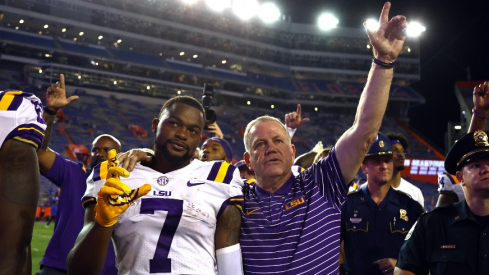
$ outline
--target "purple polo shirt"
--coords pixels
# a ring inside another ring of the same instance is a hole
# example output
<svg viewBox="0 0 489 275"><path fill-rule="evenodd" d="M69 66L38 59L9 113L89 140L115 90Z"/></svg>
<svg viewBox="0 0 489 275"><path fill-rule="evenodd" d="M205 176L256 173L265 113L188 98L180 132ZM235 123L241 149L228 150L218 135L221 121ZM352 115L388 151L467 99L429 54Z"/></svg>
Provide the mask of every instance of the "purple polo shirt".
<svg viewBox="0 0 489 275"><path fill-rule="evenodd" d="M244 202L240 240L245 274L339 274L339 260L341 208L345 200L348 189L344 181L333 149L327 158L312 166L297 176L291 176L283 186L273 194L267 192L258 187L255 183L244 189Z"/></svg>
<svg viewBox="0 0 489 275"><path fill-rule="evenodd" d="M80 202L83 195L86 189L86 181L88 174L84 170L81 163L76 163L70 160L65 159L56 152L56 158L51 168L45 176L57 186L61 189L58 204L58 210L56 224L53 235L48 245L40 264L46 266L66 270L66 258L73 247L77 237L83 226L84 220L85 210ZM112 243L110 244L105 266L101 274L107 275L112 274L117 274L117 270L115 266L115 255Z"/></svg>

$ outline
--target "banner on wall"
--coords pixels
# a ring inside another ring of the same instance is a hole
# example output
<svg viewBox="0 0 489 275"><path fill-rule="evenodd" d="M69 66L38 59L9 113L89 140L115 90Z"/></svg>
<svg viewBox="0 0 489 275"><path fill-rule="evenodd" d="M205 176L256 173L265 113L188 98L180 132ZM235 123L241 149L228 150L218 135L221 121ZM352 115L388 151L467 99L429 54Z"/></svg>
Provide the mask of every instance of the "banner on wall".
<svg viewBox="0 0 489 275"><path fill-rule="evenodd" d="M405 169L401 172L401 176L404 178L408 177L415 180L419 180L425 182L429 182L437 185L438 179L438 174L445 171L444 164L444 160L422 159L405 159Z"/></svg>

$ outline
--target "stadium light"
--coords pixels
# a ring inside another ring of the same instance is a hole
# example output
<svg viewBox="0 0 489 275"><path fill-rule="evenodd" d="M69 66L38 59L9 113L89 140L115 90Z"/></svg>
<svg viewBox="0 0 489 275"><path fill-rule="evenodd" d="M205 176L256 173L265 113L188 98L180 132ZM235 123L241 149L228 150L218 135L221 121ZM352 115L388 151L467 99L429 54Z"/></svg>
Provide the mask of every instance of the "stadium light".
<svg viewBox="0 0 489 275"><path fill-rule="evenodd" d="M61 31L64 33L65 31L66 33L66 28L63 28Z"/></svg>
<svg viewBox="0 0 489 275"><path fill-rule="evenodd" d="M122 39L118 39L117 42L119 45L122 41Z"/></svg>
<svg viewBox="0 0 489 275"><path fill-rule="evenodd" d="M247 105L251 105L251 101L247 101Z"/></svg>
<svg viewBox="0 0 489 275"><path fill-rule="evenodd" d="M39 74L41 74L43 72L42 69L39 69Z"/></svg>
<svg viewBox="0 0 489 275"><path fill-rule="evenodd" d="M271 108L272 109L276 108L275 107L272 103Z"/></svg>
<svg viewBox="0 0 489 275"><path fill-rule="evenodd" d="M223 10L231 7L231 0L207 0L206 2L209 8L217 12L222 12Z"/></svg>
<svg viewBox="0 0 489 275"><path fill-rule="evenodd" d="M195 53L193 56L194 59L198 57L197 53L196 55Z"/></svg>
<svg viewBox="0 0 489 275"><path fill-rule="evenodd" d="M329 13L323 13L318 19L318 25L321 30L327 30L335 28L339 22L339 20L333 15Z"/></svg>
<svg viewBox="0 0 489 275"><path fill-rule="evenodd" d="M186 53L182 51L182 52L179 53L180 56L182 56Z"/></svg>
<svg viewBox="0 0 489 275"><path fill-rule="evenodd" d="M23 18L22 20L21 18L19 21L20 24L23 24L24 22Z"/></svg>
<svg viewBox="0 0 489 275"><path fill-rule="evenodd" d="M459 125L455 125L454 128L456 130L460 130L463 128Z"/></svg>
<svg viewBox="0 0 489 275"><path fill-rule="evenodd" d="M422 32L426 31L426 27L422 26L419 22L410 22L406 30L406 34L407 36L416 37L420 35L421 35Z"/></svg>
<svg viewBox="0 0 489 275"><path fill-rule="evenodd" d="M259 6L257 0L234 0L233 2L232 9L235 14L241 19L243 20L247 20L251 18L256 15L256 11L258 10Z"/></svg>
<svg viewBox="0 0 489 275"><path fill-rule="evenodd" d="M46 29L50 26L47 24L46 24L44 25L44 29Z"/></svg>
<svg viewBox="0 0 489 275"><path fill-rule="evenodd" d="M371 31L377 31L380 26L379 22L375 19L368 19L366 22L366 28Z"/></svg>
<svg viewBox="0 0 489 275"><path fill-rule="evenodd" d="M178 89L177 94L180 95L181 93L180 89L179 91Z"/></svg>
<svg viewBox="0 0 489 275"><path fill-rule="evenodd" d="M84 32L79 32L79 36L83 36L84 34Z"/></svg>
<svg viewBox="0 0 489 275"><path fill-rule="evenodd" d="M221 60L223 61L220 63L225 64L228 62L226 60Z"/></svg>
<svg viewBox="0 0 489 275"><path fill-rule="evenodd" d="M318 111L318 107L316 107L314 108L316 112Z"/></svg>
<svg viewBox="0 0 489 275"><path fill-rule="evenodd" d="M273 3L264 3L264 4L260 6L258 11L258 15L261 20L266 23L270 23L274 22L278 20L281 14L279 8Z"/></svg>
<svg viewBox="0 0 489 275"><path fill-rule="evenodd" d="M102 40L103 38L103 36L101 34L99 37L98 35L98 40Z"/></svg>

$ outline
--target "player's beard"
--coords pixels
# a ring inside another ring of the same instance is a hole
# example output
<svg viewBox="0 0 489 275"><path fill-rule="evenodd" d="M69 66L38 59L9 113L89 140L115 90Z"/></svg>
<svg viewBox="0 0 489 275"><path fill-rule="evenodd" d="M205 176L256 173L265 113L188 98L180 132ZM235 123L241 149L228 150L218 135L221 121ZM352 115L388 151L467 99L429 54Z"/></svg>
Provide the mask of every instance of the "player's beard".
<svg viewBox="0 0 489 275"><path fill-rule="evenodd" d="M188 162L192 159L194 153L189 154L190 150L187 151L187 154L180 156L173 155L168 149L169 139L162 144L159 144L155 143L155 147L160 154L166 159L174 165L176 166L180 166Z"/></svg>
<svg viewBox="0 0 489 275"><path fill-rule="evenodd" d="M405 168L405 166L403 165L399 165L401 166L397 166L395 169L399 172L404 170Z"/></svg>

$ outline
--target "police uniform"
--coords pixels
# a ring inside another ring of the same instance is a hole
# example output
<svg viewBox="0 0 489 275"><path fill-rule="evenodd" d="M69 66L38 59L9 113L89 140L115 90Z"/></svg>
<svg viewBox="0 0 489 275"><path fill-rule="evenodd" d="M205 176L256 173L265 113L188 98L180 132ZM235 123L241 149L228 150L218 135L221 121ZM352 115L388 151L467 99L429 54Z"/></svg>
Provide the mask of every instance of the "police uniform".
<svg viewBox="0 0 489 275"><path fill-rule="evenodd" d="M441 274L489 274L489 216L477 216L472 213L467 203L463 200L454 204L437 208L431 212L423 215L408 235L401 249L397 265L400 269L412 272L416 274L430 274L434 275ZM453 175L468 163L482 158L489 159L489 151L488 132L477 131L468 134L461 138L450 150L445 161L446 172Z"/></svg>
<svg viewBox="0 0 489 275"><path fill-rule="evenodd" d="M374 261L385 258L390 258L397 259L400 248L407 234L419 216L423 213L423 209L421 205L406 194L400 191L396 191L391 186L386 196L379 205L372 199L369 191L368 182L358 189L348 194L346 201L342 209L341 238L344 242L345 259L344 260L344 268L348 274L383 274L378 265L373 263ZM378 137L369 150L367 156L386 155L392 154L390 142L388 138L380 132Z"/></svg>

